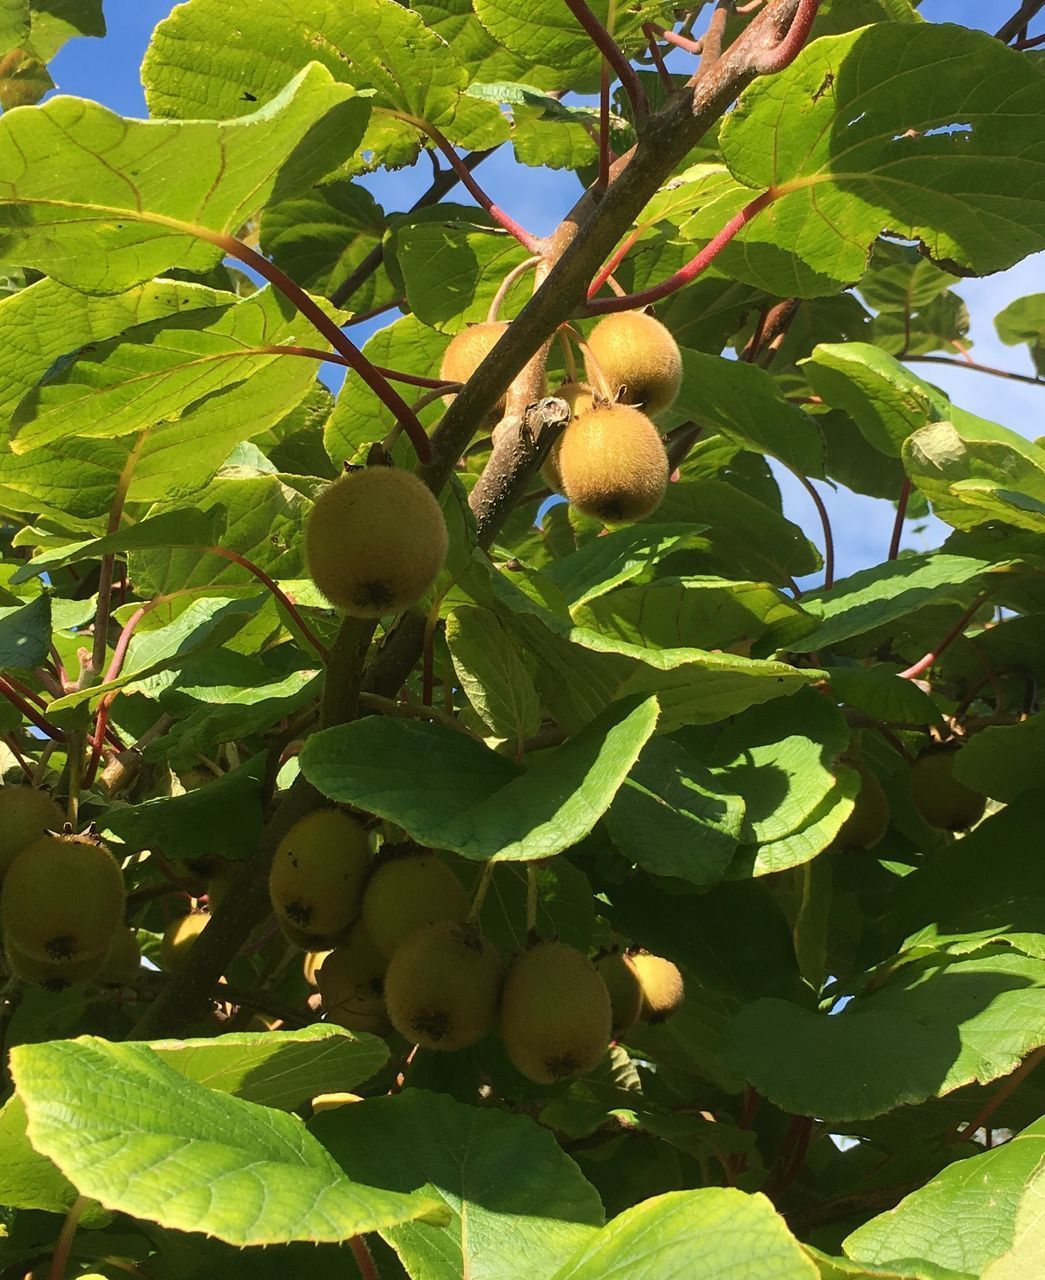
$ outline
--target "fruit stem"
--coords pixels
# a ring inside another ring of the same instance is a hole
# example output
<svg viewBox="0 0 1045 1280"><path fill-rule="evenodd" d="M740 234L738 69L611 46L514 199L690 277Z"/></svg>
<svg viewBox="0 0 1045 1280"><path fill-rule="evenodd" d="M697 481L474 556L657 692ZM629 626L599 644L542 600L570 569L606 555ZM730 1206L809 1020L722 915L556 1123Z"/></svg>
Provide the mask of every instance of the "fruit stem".
<svg viewBox="0 0 1045 1280"><path fill-rule="evenodd" d="M887 559L891 561L897 559L907 508L912 486L910 478L905 478L901 487L897 503L897 510L891 537Z"/></svg>
<svg viewBox="0 0 1045 1280"><path fill-rule="evenodd" d="M564 325L560 331L565 330L574 340L582 353L588 382L593 385L600 396L609 403L616 403L618 389L611 388L607 378L598 360L594 355L579 330L570 325Z"/></svg>
<svg viewBox="0 0 1045 1280"><path fill-rule="evenodd" d="M81 1216L91 1201L85 1196L77 1196L67 1213L56 1243L48 1273L48 1280L63 1280L73 1241Z"/></svg>
<svg viewBox="0 0 1045 1280"><path fill-rule="evenodd" d="M526 930L528 942L535 942L538 937L537 923L539 899L537 873L536 866L532 863L527 863Z"/></svg>
<svg viewBox="0 0 1045 1280"><path fill-rule="evenodd" d="M368 1245L363 1235L357 1235L349 1238L349 1245L357 1265L360 1275L360 1280L380 1280L379 1273Z"/></svg>
<svg viewBox="0 0 1045 1280"><path fill-rule="evenodd" d="M329 661L329 652L308 625L294 604L273 579L258 566L245 557L233 551L217 546L211 546L204 549L206 554L211 554L224 558L241 566L262 582L293 619L309 643L323 661Z"/></svg>
<svg viewBox="0 0 1045 1280"><path fill-rule="evenodd" d="M595 315L630 309L637 309L671 295L691 282L704 272L728 243L764 209L774 202L780 194L771 187L754 198L732 217L696 256L666 280L637 293L615 298L588 301L584 314Z"/></svg>
<svg viewBox="0 0 1045 1280"><path fill-rule="evenodd" d="M557 331L557 336L562 350L567 379L570 383L577 383L577 367L573 349L567 333L561 326Z"/></svg>
<svg viewBox="0 0 1045 1280"><path fill-rule="evenodd" d="M930 651L910 667L898 673L901 678L914 680L934 664L939 657L962 632L976 613L990 597L991 589L980 595L969 608L965 611L936 648Z"/></svg>
<svg viewBox="0 0 1045 1280"><path fill-rule="evenodd" d="M490 886L495 865L492 859L484 863L475 891L471 907L466 919L467 923L477 923L483 903Z"/></svg>
<svg viewBox="0 0 1045 1280"><path fill-rule="evenodd" d="M504 277L490 303L486 318L488 323L496 322L499 318L500 308L511 286L527 271L541 261L541 255L534 254L528 257L509 271Z"/></svg>
<svg viewBox="0 0 1045 1280"><path fill-rule="evenodd" d="M610 67L614 70L631 104L635 118L638 122L649 114L649 105L637 73L610 33L601 23L584 0L565 0L565 4L592 41Z"/></svg>

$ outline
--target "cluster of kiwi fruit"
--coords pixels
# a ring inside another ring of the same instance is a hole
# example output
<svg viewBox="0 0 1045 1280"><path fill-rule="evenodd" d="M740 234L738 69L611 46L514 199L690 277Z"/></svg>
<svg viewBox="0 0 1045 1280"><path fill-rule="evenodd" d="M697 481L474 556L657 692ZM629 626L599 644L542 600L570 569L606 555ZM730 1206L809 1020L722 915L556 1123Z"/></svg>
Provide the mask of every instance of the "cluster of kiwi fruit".
<svg viewBox="0 0 1045 1280"><path fill-rule="evenodd" d="M273 909L287 939L307 950L304 975L318 987L326 1018L349 1029L383 1035L393 1028L410 1043L438 1051L455 1051L477 1044L497 1026L509 1059L524 1076L545 1085L586 1072L597 1064L614 1034L642 1018L657 1021L682 1002L682 978L671 962L637 952L619 960L634 977L634 996L618 994L625 985L606 957L598 967L580 951L556 939L536 939L508 964L472 918L470 897L451 868L432 852L411 844L386 845L372 858L363 826L342 810L319 810L300 820L285 836L274 858L269 884Z"/></svg>
<svg viewBox="0 0 1045 1280"><path fill-rule="evenodd" d="M0 788L0 910L6 966L13 977L55 990L83 981L130 981L141 963L135 934L124 925L125 891L121 868L106 845L91 832L76 835L65 822L61 811L50 794L30 787L13 785Z"/></svg>

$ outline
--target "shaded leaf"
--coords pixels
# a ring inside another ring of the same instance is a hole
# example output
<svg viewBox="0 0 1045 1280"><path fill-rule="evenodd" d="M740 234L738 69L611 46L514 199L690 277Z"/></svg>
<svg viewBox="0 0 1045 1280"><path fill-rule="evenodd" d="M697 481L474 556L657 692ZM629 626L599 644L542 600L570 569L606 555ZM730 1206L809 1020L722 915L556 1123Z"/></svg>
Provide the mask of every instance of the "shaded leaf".
<svg viewBox="0 0 1045 1280"><path fill-rule="evenodd" d="M455 609L446 622L446 637L457 676L472 706L495 735L520 745L539 728L541 718L538 697L525 663L497 616L492 611L476 608Z"/></svg>

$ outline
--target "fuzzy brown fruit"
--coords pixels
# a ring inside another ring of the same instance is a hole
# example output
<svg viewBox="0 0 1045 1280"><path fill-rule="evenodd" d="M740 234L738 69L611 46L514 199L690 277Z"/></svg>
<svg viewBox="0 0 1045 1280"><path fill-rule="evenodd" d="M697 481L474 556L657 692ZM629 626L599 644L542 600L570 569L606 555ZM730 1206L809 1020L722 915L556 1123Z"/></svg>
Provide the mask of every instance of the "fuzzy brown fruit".
<svg viewBox="0 0 1045 1280"><path fill-rule="evenodd" d="M184 966L189 953L198 938L211 919L209 914L202 912L194 912L169 922L164 931L161 942L160 953L163 968L169 972L173 972Z"/></svg>
<svg viewBox="0 0 1045 1280"><path fill-rule="evenodd" d="M853 810L840 829L834 843L836 848L870 850L883 839L890 825L890 809L886 795L876 775L864 765L855 762L852 766L860 776L860 790L856 798Z"/></svg>
<svg viewBox="0 0 1045 1280"><path fill-rule="evenodd" d="M121 926L114 935L99 975L101 981L107 983L131 984L139 977L141 970L141 950L135 930L127 926Z"/></svg>
<svg viewBox="0 0 1045 1280"><path fill-rule="evenodd" d="M617 1038L633 1026L638 1020L642 1006L643 998L642 986L630 958L622 952L614 951L598 959L595 967L605 983L610 996L612 1011L612 1036Z"/></svg>
<svg viewBox="0 0 1045 1280"><path fill-rule="evenodd" d="M51 834L35 841L14 859L4 880L1 907L6 941L28 958L50 962L67 962L98 955L102 961L123 918L125 893L122 871L108 848L92 836Z"/></svg>
<svg viewBox="0 0 1045 1280"><path fill-rule="evenodd" d="M605 984L589 959L577 950L556 940L537 943L518 956L508 971L502 996L500 1020L501 1036L510 1061L523 1075L537 1083L550 1084L582 1074L595 1067L605 1052L611 1036L612 1015L610 997Z"/></svg>
<svg viewBox="0 0 1045 1280"><path fill-rule="evenodd" d="M290 941L310 951L333 946L343 938L359 912L363 886L370 869L371 857L367 833L353 817L337 809L318 809L304 816L283 836L274 856L269 877L270 900L282 930Z"/></svg>
<svg viewBox="0 0 1045 1280"><path fill-rule="evenodd" d="M450 921L439 921L414 931L393 956L385 978L385 1001L391 1023L409 1041L435 1050L455 1051L477 1043L490 1031L495 1023L503 973L500 956L474 925Z"/></svg>
<svg viewBox="0 0 1045 1280"><path fill-rule="evenodd" d="M640 1020L655 1024L663 1021L680 1007L684 999L684 983L680 970L670 960L645 952L635 952L628 956L638 978L642 994Z"/></svg>
<svg viewBox="0 0 1045 1280"><path fill-rule="evenodd" d="M588 346L605 380L607 393L626 404L641 406L648 415L657 414L674 403L680 388L683 370L679 348L669 330L653 317L643 312L626 311L608 314L595 325L588 340Z"/></svg>
<svg viewBox="0 0 1045 1280"><path fill-rule="evenodd" d="M950 831L962 831L975 824L983 815L986 805L986 797L966 786L955 778L953 772L959 748L950 746L929 747L918 757L910 771L911 798L921 817L931 826Z"/></svg>
<svg viewBox="0 0 1045 1280"><path fill-rule="evenodd" d="M553 393L555 397L565 400L569 406L571 422L575 420L593 408L595 401L594 392L588 384L579 382L566 382ZM542 476L552 489L558 492L562 492L562 481L558 463L558 453L563 437L563 432L554 442L542 466Z"/></svg>
<svg viewBox="0 0 1045 1280"><path fill-rule="evenodd" d="M367 885L363 900L362 918L379 951L390 960L401 945L415 930L439 920L465 920L470 908L470 898L452 870L431 853L413 851L403 854L397 851L377 866Z"/></svg>
<svg viewBox="0 0 1045 1280"><path fill-rule="evenodd" d="M331 603L353 617L376 618L401 611L416 603L432 586L447 556L448 534L440 506L424 483L411 472L377 465L349 473L325 488L316 499L305 526L305 554L309 571L317 588Z"/></svg>
<svg viewBox="0 0 1045 1280"><path fill-rule="evenodd" d="M440 368L440 377L443 381L463 383L468 381L508 328L507 322L489 321L467 327L454 336L446 349ZM503 417L506 406L506 396L502 396L490 411L484 425L493 426ZM453 394L442 397L448 405L454 398Z"/></svg>
<svg viewBox="0 0 1045 1280"><path fill-rule="evenodd" d="M64 823L63 813L49 793L26 786L8 785L0 789L0 882L14 859L26 848L50 831L60 831Z"/></svg>
<svg viewBox="0 0 1045 1280"><path fill-rule="evenodd" d="M382 1035L389 1029L383 992L387 962L375 945L362 921L357 921L345 943L327 954L317 971L316 978L322 1001L322 1006L329 1020L348 1029Z"/></svg>
<svg viewBox="0 0 1045 1280"><path fill-rule="evenodd" d="M13 976L53 992L61 991L72 985L89 981L99 976L107 959L104 953L79 957L74 960L57 962L41 960L23 953L8 940L5 949L5 958L9 969Z"/></svg>
<svg viewBox="0 0 1045 1280"><path fill-rule="evenodd" d="M642 411L625 405L608 405L593 408L572 421L560 438L555 459L563 494L581 511L608 523L635 521L648 516L659 506L668 484L669 466L666 451L656 427Z"/></svg>

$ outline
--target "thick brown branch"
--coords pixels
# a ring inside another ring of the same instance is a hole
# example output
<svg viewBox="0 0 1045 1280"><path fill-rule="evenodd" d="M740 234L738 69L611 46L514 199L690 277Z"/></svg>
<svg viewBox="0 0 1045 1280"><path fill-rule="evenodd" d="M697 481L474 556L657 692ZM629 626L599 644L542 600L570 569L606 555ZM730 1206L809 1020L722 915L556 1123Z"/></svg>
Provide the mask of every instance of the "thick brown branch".
<svg viewBox="0 0 1045 1280"><path fill-rule="evenodd" d="M1045 6L1045 0L1024 0L1017 12L1001 26L995 34L996 38L1007 43L1019 34L1022 30Z"/></svg>

